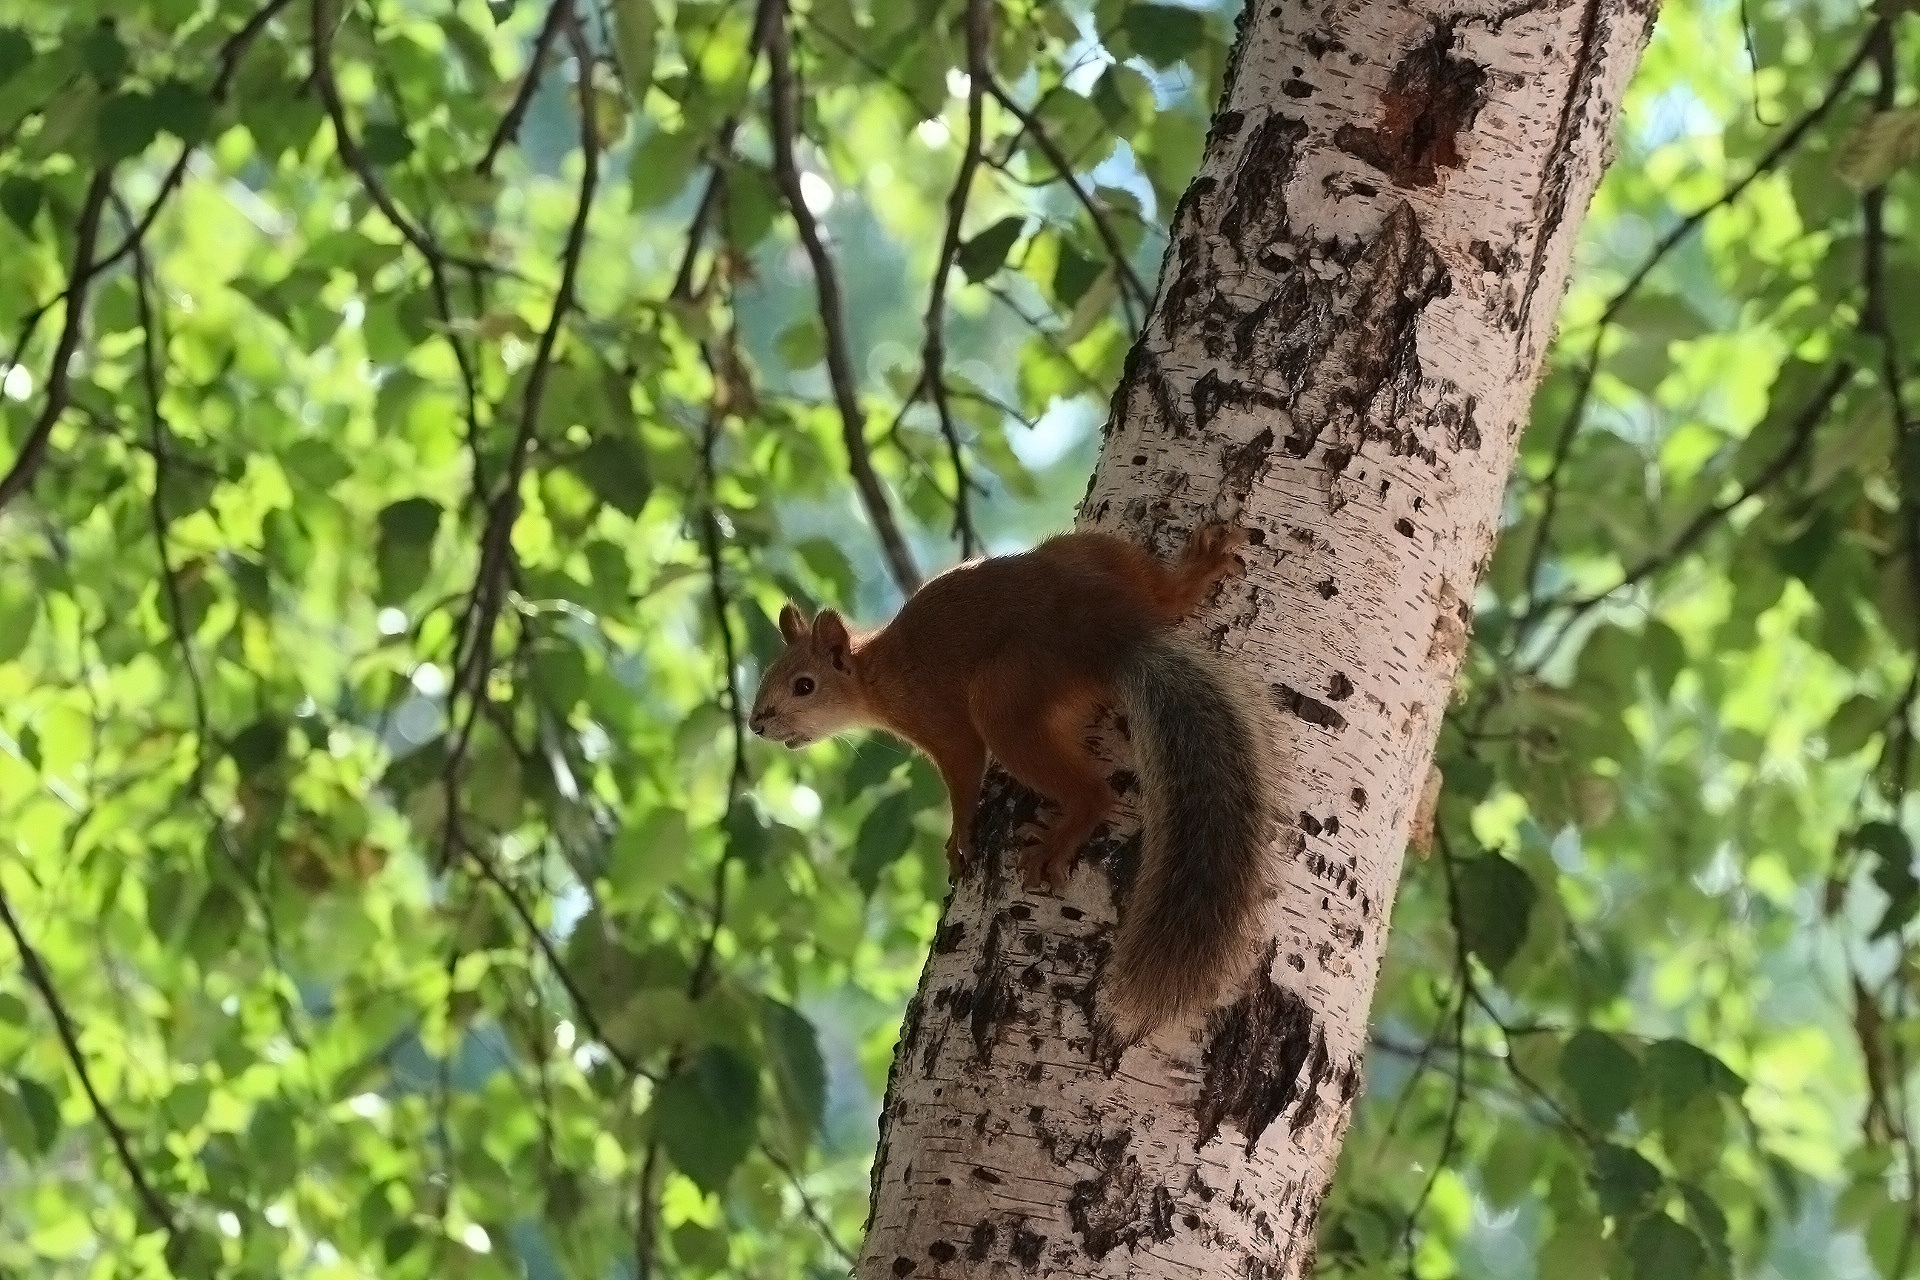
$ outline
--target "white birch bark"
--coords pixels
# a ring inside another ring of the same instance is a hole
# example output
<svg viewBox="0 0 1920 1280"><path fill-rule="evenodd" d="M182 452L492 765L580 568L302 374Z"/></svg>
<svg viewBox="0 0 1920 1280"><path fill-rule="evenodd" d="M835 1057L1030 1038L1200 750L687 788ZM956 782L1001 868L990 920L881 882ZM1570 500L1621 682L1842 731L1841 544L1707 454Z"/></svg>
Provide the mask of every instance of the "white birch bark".
<svg viewBox="0 0 1920 1280"><path fill-rule="evenodd" d="M1284 789L1266 960L1232 1004L1116 1056L1094 1031L1102 965L1138 852L1129 809L1085 851L1064 898L1022 893L1012 865L1034 800L996 772L983 801L976 869L955 889L904 1028L887 1094L860 1277L1299 1277L1312 1272L1315 1224L1361 1082L1368 1012L1405 847L1501 510L1504 484L1623 89L1652 24L1651 0L1540 0L1505 5L1359 0L1281 3L1251 8L1200 172L1177 212L1155 309L1130 359L1080 520L1171 551L1199 519L1232 519L1258 532L1247 578L1226 584L1196 625L1272 690ZM1129 791L1124 742L1102 733L1117 791Z"/></svg>

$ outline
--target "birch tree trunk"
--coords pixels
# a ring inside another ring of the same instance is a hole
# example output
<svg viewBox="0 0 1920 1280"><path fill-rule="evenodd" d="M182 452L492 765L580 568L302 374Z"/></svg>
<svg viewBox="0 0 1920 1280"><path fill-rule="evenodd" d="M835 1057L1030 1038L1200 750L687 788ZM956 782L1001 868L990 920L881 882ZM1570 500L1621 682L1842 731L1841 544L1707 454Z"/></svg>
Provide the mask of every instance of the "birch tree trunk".
<svg viewBox="0 0 1920 1280"><path fill-rule="evenodd" d="M1021 893L1012 861L1035 801L997 772L986 786L975 869L954 891L904 1028L888 1088L860 1276L1299 1277L1313 1270L1315 1224L1361 1082L1368 1013L1406 842L1500 516L1504 483L1625 84L1653 21L1651 0L1523 0L1505 5L1349 1L1250 6L1200 172L1177 210L1156 304L1128 363L1080 521L1169 550L1201 518L1236 520L1256 532L1248 576L1221 589L1197 625L1272 690L1285 779L1265 961L1231 1004L1116 1055L1094 1031L1102 966L1139 846L1125 808L1083 855L1064 898ZM1130 783L1124 742L1105 725L1099 739L1125 806Z"/></svg>

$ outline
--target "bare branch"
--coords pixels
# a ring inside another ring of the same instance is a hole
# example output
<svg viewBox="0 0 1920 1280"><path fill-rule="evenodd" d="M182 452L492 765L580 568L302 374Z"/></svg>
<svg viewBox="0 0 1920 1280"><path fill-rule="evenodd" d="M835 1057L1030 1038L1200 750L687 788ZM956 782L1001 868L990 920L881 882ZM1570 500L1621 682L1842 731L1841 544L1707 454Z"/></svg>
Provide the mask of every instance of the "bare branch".
<svg viewBox="0 0 1920 1280"><path fill-rule="evenodd" d="M1731 204L1754 182L1777 167L1840 100L1872 52L1878 32L1885 30L1890 20L1884 17L1875 22L1857 49L1841 67L1822 99L1781 135L1746 175L1727 188L1718 198L1684 218L1665 235L1610 300L1596 322L1589 350L1576 382L1573 399L1562 422L1547 473L1542 482L1546 497L1528 554L1522 581L1529 595L1535 590L1538 574L1551 541L1551 527L1557 513L1563 472L1585 415L1602 359L1602 350L1609 329L1658 265L1715 211Z"/></svg>
<svg viewBox="0 0 1920 1280"><path fill-rule="evenodd" d="M560 277L549 321L539 338L525 385L519 423L503 480L488 503L474 585L463 619L450 698L468 697L468 711L450 749L443 776L447 786L448 841L442 852L442 866L448 865L458 829L458 776L468 748L492 664L492 637L514 568L511 534L520 510L519 490L530 458L560 334L575 303L575 292L599 170L598 124L590 97L595 60L571 13L571 0L558 0L570 9L565 29L579 66L582 171L576 208L563 251Z"/></svg>
<svg viewBox="0 0 1920 1280"><path fill-rule="evenodd" d="M51 434L69 401L71 390L71 366L85 324L89 287L97 272L93 264L102 212L111 190L113 173L111 165L96 169L84 199L77 230L73 265L66 290L67 312L46 379L46 398L41 412L22 444L13 466L0 481L0 510L30 487L48 451Z"/></svg>
<svg viewBox="0 0 1920 1280"><path fill-rule="evenodd" d="M1143 314L1151 308L1151 295L1135 271L1106 215L1075 176L1072 164L1036 117L1019 104L995 79L988 77L988 92L1017 118L1088 214L1105 246L1120 278L1124 293ZM1130 325L1137 330L1140 322L1129 307Z"/></svg>
<svg viewBox="0 0 1920 1280"><path fill-rule="evenodd" d="M1523 618L1518 630L1525 634L1530 619L1560 607L1570 611L1532 669L1541 667L1582 617L1620 592L1642 582L1661 569L1675 563L1714 528L1747 501L1768 491L1788 474L1810 448L1815 434L1835 401L1856 372L1852 365L1843 363L1835 368L1802 410L1784 446L1737 493L1698 512L1664 548L1648 554L1624 572L1620 580L1605 590L1588 596L1543 604L1538 613Z"/></svg>
<svg viewBox="0 0 1920 1280"><path fill-rule="evenodd" d="M508 144L516 141L532 99L543 79L545 61L571 10L571 0L554 0L533 44L524 76L513 100L491 138L483 156L476 166L476 171L483 176L490 176L497 157Z"/></svg>
<svg viewBox="0 0 1920 1280"><path fill-rule="evenodd" d="M58 1036L102 1127L106 1129L122 1165L150 1217L167 1231L170 1240L178 1236L178 1226L167 1203L155 1192L133 1152L129 1137L98 1093L78 1040L77 1030L40 955L27 940L2 887L0 891L0 920L12 937L28 981L37 990L54 1021Z"/></svg>
<svg viewBox="0 0 1920 1280"><path fill-rule="evenodd" d="M819 313L826 336L828 371L842 425L842 435L852 475L896 583L903 593L911 594L922 581L879 476L874 471L864 434L865 418L860 408L838 277L833 261L825 246L816 219L806 203L793 150L798 133L798 85L791 66L785 4L780 2L766 28L771 71L772 133L775 178L792 215L815 276Z"/></svg>

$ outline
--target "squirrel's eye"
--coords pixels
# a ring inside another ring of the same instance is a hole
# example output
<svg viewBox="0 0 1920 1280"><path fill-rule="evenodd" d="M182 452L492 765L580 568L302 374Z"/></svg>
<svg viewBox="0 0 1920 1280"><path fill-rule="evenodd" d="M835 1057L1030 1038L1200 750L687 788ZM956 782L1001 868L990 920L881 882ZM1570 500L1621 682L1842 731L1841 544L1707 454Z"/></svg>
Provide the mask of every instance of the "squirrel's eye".
<svg viewBox="0 0 1920 1280"><path fill-rule="evenodd" d="M795 680L793 687L794 693L798 696L807 696L814 692L816 686L814 680L809 677L802 676Z"/></svg>

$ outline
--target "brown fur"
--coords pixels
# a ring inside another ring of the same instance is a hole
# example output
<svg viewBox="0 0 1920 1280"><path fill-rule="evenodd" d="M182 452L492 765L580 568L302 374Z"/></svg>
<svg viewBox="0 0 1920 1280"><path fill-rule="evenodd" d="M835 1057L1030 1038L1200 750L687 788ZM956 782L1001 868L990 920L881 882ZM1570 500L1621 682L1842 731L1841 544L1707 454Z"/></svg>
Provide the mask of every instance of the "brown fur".
<svg viewBox="0 0 1920 1280"><path fill-rule="evenodd" d="M975 809L989 752L1020 782L1054 803L1061 813L1021 861L1029 887L1064 885L1073 857L1113 804L1107 781L1080 741L1096 706L1122 704L1134 720L1148 825L1142 872L1123 914L1112 984L1116 1024L1130 1040L1207 998L1235 977L1260 895L1270 803L1264 726L1254 697L1199 646L1171 631L1222 578L1237 571L1244 532L1216 525L1197 529L1176 564L1166 566L1145 550L1107 534L1077 533L1056 537L1027 553L966 563L927 582L883 629L861 638L850 634L838 614L826 610L809 625L790 604L780 617L788 647L764 677L750 721L755 732L796 747L860 724L887 729L929 755L946 783L954 815L947 856L957 875L971 850Z"/></svg>

